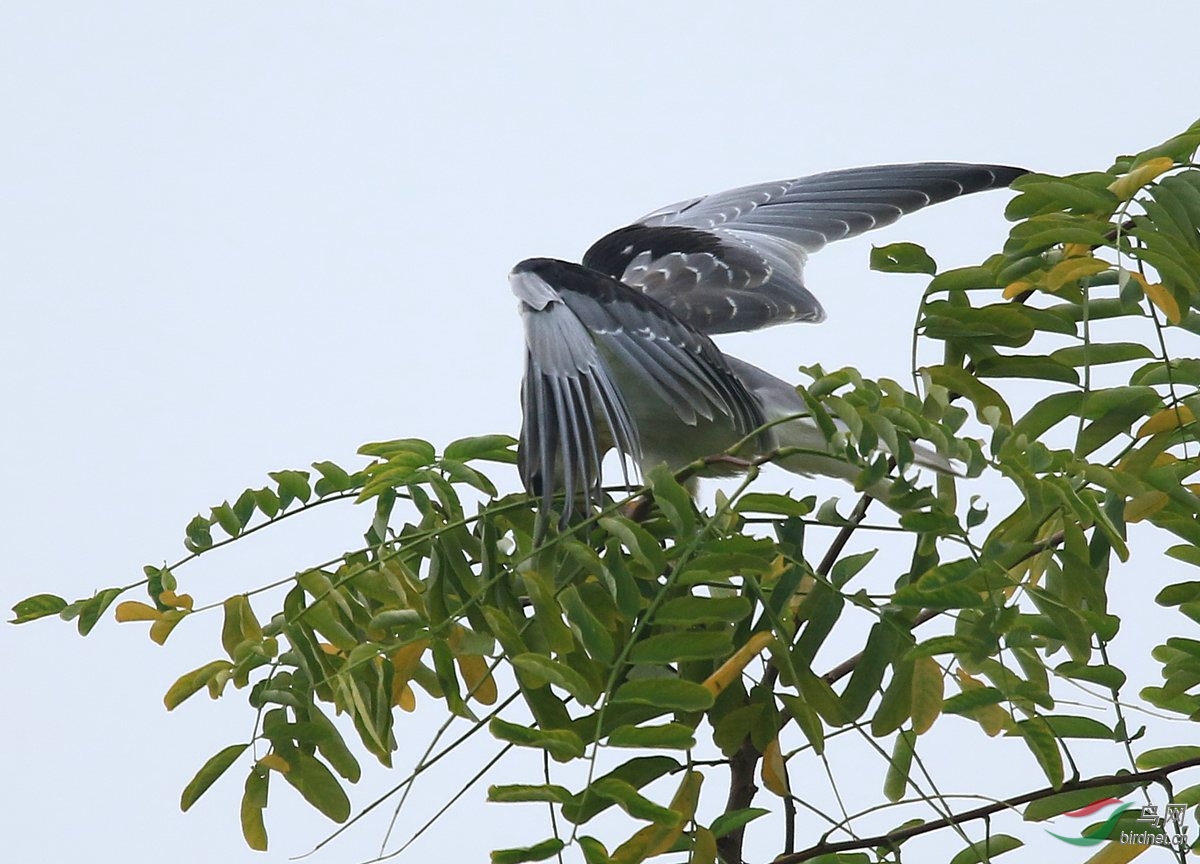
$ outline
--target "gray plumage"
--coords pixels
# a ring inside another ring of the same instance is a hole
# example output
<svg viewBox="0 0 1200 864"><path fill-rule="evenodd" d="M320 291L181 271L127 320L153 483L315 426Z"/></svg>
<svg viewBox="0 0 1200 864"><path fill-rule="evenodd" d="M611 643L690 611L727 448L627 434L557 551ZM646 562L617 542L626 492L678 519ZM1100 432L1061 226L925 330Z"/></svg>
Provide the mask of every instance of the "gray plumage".
<svg viewBox="0 0 1200 864"><path fill-rule="evenodd" d="M580 265L545 258L522 261L509 276L525 324L526 368L522 391L523 422L517 463L526 489L541 497L541 519L545 520L557 491L565 494L560 523L566 525L579 502L600 500L602 454L616 447L628 487L627 457L643 472L662 462L675 471L698 459L726 451L756 431L749 455L760 455L784 446L816 451L779 459L782 467L800 474L823 474L853 480L859 470L830 453L823 433L804 415L807 407L791 385L748 363L722 354L707 334L756 329L790 321L822 321L825 311L803 283L802 269L807 256L830 242L892 223L905 214L967 193L1006 186L1025 171L1009 167L955 163L921 163L844 170L732 190L664 207L594 243ZM917 463L939 470L952 469L943 456L914 444ZM886 482L869 491L886 495ZM760 430L766 423L792 418Z"/></svg>
<svg viewBox="0 0 1200 864"><path fill-rule="evenodd" d="M801 271L808 255L821 250L828 243L894 223L902 216L967 193L1008 186L1024 169L959 163L918 163L838 170L796 179L754 185L680 202L653 212L597 241L584 255L583 265L610 275L658 300L680 319L704 333L740 332L792 321L820 322L826 317L820 302L805 288Z"/></svg>

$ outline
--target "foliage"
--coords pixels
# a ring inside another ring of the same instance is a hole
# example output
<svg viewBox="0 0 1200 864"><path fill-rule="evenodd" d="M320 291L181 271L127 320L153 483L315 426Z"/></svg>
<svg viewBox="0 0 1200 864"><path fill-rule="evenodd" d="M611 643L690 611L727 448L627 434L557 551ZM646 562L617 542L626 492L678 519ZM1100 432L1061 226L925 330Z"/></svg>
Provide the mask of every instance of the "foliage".
<svg viewBox="0 0 1200 864"><path fill-rule="evenodd" d="M522 848L495 851L497 863L544 860L573 844L587 862L637 862L673 850L691 862L741 861L743 831L767 810L752 807L755 772L795 825L789 775L812 770L846 730L866 737L880 754L880 802L908 818L914 806L932 807L940 818L863 840L837 838L844 820L797 852L789 829L779 861L860 861L866 849L894 861L908 836L955 829L968 847L953 861L984 860L1021 845L1013 836L967 834L965 824L1004 807L957 816L915 767L946 714L970 719L982 735L1021 738L1048 783L1019 800L1027 819L1046 819L1106 794L1120 795L1198 762L1196 747L1149 751L1117 773L1140 734L1128 725L1120 704L1136 699L1106 652L1123 625L1108 603L1111 564L1129 557L1127 525L1144 522L1176 538L1167 555L1200 566L1200 506L1195 418L1200 411L1200 359L1168 355L1168 335L1200 333L1200 169L1191 162L1200 143L1200 123L1174 139L1095 173L1022 177L1006 213L1015 223L1002 250L981 265L936 273L921 300L914 330L914 390L846 370L805 369L803 393L833 452L860 467L859 490L893 472L898 525L866 522L869 496L852 507L763 490L757 464L709 510L699 510L676 475L654 470L635 496L615 494L600 511L535 546L535 502L522 494L500 495L482 466L515 461L514 439L499 435L459 440L438 452L426 441L403 439L364 446L361 469L320 462L310 471L286 471L193 519L186 528L187 556L167 567L146 566L144 580L71 603L46 593L16 604L17 623L57 614L87 634L113 602L141 586L150 602L126 599L116 606L117 621L145 621L155 643L202 612L221 609L220 656L181 676L163 698L169 710L200 691L246 690L252 711L249 737L213 755L182 793L184 810L235 765L246 776L241 825L252 849L268 845L263 814L271 782L286 782L327 818L344 823L353 810L343 784L359 780L363 751L390 767L400 712L415 710L419 688L473 732L485 726L506 748L534 748L552 762L586 764L589 782L573 790L546 780L489 788L491 802L546 802L572 829ZM200 608L178 587L177 574L186 563L292 516L338 500L365 504L371 514L363 546L281 580ZM1139 694L1150 706L1200 721L1200 641L1173 635L1154 651L1164 682ZM859 654L830 669L813 668L830 634L866 617L870 622ZM1080 682L1108 695L1109 722L1075 715L1055 696L1059 680ZM1011 483L1020 503L999 518L959 489L984 473ZM966 476L905 479L916 437L957 461ZM878 529L909 538L911 557L845 553L850 536ZM1078 738L1113 741L1111 776L1083 778L1071 751ZM921 247L898 243L872 256L879 269L933 273L937 266ZM1200 622L1200 580L1160 587L1156 601ZM615 805L643 826L625 836L591 837L586 824ZM703 785L730 776L729 805L715 820L698 816ZM813 525L837 529L833 545L813 541ZM647 787L664 777L674 791L665 802ZM417 770L429 768L452 745L428 751Z"/></svg>

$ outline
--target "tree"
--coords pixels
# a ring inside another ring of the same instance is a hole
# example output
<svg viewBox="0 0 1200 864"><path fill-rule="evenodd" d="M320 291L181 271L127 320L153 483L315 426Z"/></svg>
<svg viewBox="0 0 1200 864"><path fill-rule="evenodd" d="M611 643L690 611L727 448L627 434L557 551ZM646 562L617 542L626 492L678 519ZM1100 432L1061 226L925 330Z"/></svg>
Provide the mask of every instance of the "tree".
<svg viewBox="0 0 1200 864"><path fill-rule="evenodd" d="M1185 482L1200 466L1194 416L1200 409L1200 358L1174 357L1172 345L1200 332L1200 122L1166 143L1092 173L1021 178L1007 214L1016 222L1002 250L979 265L940 273L921 247L900 243L873 251L873 267L932 275L915 316L912 389L845 369L802 368L801 394L835 454L860 468L858 489L894 474L893 520L865 494L852 507L764 489L759 468L785 452L745 461L745 477L703 510L681 484L702 465L651 472L633 497L616 491L600 511L535 544L536 502L523 494L501 494L480 465L515 461L514 439L500 435L458 440L441 449L412 438L365 445L362 468L317 461L310 471L281 471L187 524L184 557L167 567L146 566L144 581L73 602L44 593L16 604L16 623L58 614L87 635L119 597L144 586L150 602L122 599L115 619L148 622L150 639L162 645L181 621L220 607L222 656L182 675L163 697L169 710L200 691L248 693L252 733L208 759L181 794L185 810L235 765L245 772L240 824L249 847L265 849L267 788L283 781L336 823L353 821L343 781L356 782L363 750L389 766L398 722L424 692L466 728L451 742L433 741L416 774L485 728L507 750L530 747L544 758L545 776L488 789L491 802L548 804L553 836L492 854L495 862L543 861L573 846L586 862L635 862L673 851L675 860L742 862L747 826L774 806L783 812L780 862L894 860L915 836L954 832L965 846L954 862L985 861L1022 844L1015 836L991 833L989 817L1017 806L1034 822L1161 783L1176 804L1200 804L1200 785L1174 791L1170 779L1200 762L1185 724L1166 745L1142 751L1127 709L1132 701L1200 721L1200 642L1175 634L1153 649L1164 683L1132 695L1109 651L1140 611L1110 609L1109 571L1130 557L1130 525L1141 523L1178 540L1166 554L1200 566L1200 486ZM200 609L177 582L184 564L295 516L335 502L366 504L371 512L362 547ZM924 772L920 754L943 740L950 715L974 722L980 747L1000 734L1021 740L1045 777L1023 794L963 811ZM897 827L868 835L847 832L868 814L826 814L794 792L790 779L854 739L875 751L882 796L872 807ZM963 465L963 475L905 479L916 437ZM959 501L964 484L986 474L1008 485L1017 503L997 518L977 496ZM1200 622L1200 580L1162 586L1152 600ZM821 666L830 634L863 629L859 651L836 665ZM1107 722L1075 713L1062 692L1079 684L1109 707ZM616 807L643 826L597 837L582 833L597 815ZM909 553L847 552L850 539L877 532L905 541ZM1083 834L1091 842L1146 828L1131 810ZM1101 844L1094 861L1125 861L1149 846ZM797 806L813 808L828 830L801 833ZM1085 765L1080 739L1111 742ZM1167 823L1142 839L1169 839L1181 826ZM574 767L582 779L572 789L554 780ZM834 528L832 543L814 542L814 525ZM699 814L714 798L725 800L715 820Z"/></svg>

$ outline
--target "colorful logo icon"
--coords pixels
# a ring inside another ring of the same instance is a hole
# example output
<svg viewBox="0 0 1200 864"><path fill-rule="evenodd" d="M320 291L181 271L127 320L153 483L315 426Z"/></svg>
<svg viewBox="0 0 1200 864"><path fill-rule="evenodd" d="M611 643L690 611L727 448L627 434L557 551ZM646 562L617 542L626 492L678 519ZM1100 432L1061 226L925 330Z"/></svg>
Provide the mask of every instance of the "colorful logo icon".
<svg viewBox="0 0 1200 864"><path fill-rule="evenodd" d="M1079 809L1063 813L1064 816L1077 818L1090 816L1113 805L1121 805L1100 825L1087 832L1083 832L1077 837L1069 837L1046 831L1053 837L1069 844L1079 846L1093 846L1104 842L1109 839L1112 831L1122 814L1132 805L1123 802L1119 799L1110 797L1099 800Z"/></svg>

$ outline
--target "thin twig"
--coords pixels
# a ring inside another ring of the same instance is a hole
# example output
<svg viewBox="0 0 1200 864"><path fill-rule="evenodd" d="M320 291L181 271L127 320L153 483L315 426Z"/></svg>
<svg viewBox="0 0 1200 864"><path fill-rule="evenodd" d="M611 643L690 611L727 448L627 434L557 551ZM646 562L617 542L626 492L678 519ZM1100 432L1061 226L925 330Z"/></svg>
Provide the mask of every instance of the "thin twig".
<svg viewBox="0 0 1200 864"><path fill-rule="evenodd" d="M1200 757L1194 757L1155 769L1139 772L1104 775L1062 784L1057 787L1051 786L1018 795L959 814L876 836L815 845L799 852L777 858L772 864L799 864L821 855L896 844L908 839L955 825L986 818L995 813L1063 793L1120 784L1161 782L1175 772L1200 765Z"/></svg>

